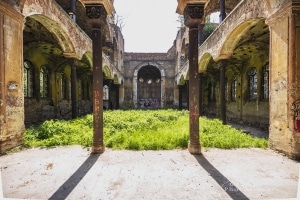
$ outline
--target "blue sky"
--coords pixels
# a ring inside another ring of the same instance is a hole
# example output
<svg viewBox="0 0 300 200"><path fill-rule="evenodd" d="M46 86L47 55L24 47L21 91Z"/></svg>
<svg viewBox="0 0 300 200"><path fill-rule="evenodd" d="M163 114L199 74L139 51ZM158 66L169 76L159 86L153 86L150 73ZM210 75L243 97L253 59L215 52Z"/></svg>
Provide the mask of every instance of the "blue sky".
<svg viewBox="0 0 300 200"><path fill-rule="evenodd" d="M114 5L117 15L121 17L123 21L123 26L122 31L125 42L125 52L167 52L172 45L177 33L178 28L180 25L178 21L177 23L178 15L176 12L177 4L177 0L114 0Z"/></svg>

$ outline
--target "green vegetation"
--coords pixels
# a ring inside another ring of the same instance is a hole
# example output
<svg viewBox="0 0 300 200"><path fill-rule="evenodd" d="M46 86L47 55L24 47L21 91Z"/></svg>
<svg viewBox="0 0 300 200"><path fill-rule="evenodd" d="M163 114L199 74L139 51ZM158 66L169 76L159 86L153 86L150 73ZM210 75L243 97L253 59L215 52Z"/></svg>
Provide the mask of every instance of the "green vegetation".
<svg viewBox="0 0 300 200"><path fill-rule="evenodd" d="M118 149L145 150L155 150L187 148L189 136L189 116L188 111L169 110L108 110L104 112L104 138L105 146L109 148ZM53 146L78 144L87 147L92 145L93 125L93 115L87 115L78 119L70 120L50 120L46 121L37 128L30 128L25 131L24 136L25 145L31 147L49 147ZM223 125L220 120L200 117L200 142L203 147L213 147L226 149L235 148L246 148L250 147L267 148L269 142L265 139L255 138L240 131L228 125Z"/></svg>

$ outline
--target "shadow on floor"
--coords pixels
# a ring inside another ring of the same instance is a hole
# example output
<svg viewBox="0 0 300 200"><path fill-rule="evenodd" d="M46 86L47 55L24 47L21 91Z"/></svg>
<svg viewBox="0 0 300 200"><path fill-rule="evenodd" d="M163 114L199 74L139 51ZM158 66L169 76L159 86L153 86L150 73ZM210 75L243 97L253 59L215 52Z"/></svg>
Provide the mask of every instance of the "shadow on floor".
<svg viewBox="0 0 300 200"><path fill-rule="evenodd" d="M79 183L89 171L93 166L96 162L101 154L91 154L86 160L62 186L48 199L50 200L65 199Z"/></svg>
<svg viewBox="0 0 300 200"><path fill-rule="evenodd" d="M206 170L207 172L223 189L233 200L249 200L249 198L244 194L231 182L221 173L202 155L194 155L194 156L198 162L202 167L202 168Z"/></svg>

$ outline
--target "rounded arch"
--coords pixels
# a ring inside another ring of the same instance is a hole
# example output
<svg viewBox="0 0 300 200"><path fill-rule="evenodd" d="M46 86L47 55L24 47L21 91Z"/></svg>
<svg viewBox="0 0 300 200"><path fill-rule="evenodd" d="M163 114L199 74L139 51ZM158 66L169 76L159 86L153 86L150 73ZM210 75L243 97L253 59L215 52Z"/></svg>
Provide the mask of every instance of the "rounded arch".
<svg viewBox="0 0 300 200"><path fill-rule="evenodd" d="M225 39L223 44L220 50L218 59L226 59L230 57L233 53L235 49L239 44L239 43L245 39L245 37L251 28L252 28L258 24L261 20L265 20L262 18L257 18L246 21L245 21L239 24L229 33Z"/></svg>
<svg viewBox="0 0 300 200"><path fill-rule="evenodd" d="M199 61L198 70L199 73L204 72L206 71L209 64L213 59L213 58L210 53L205 53L200 59Z"/></svg>
<svg viewBox="0 0 300 200"><path fill-rule="evenodd" d="M185 79L183 75L182 74L179 80L179 84L177 85L184 85L185 83Z"/></svg>
<svg viewBox="0 0 300 200"><path fill-rule="evenodd" d="M76 24L71 22L73 21L69 16L60 6L56 1L42 0L20 0L20 10L23 16L28 17L42 24L49 32L55 39L57 43L63 51L63 56L67 58L74 58L80 60L86 51L92 51L92 43L90 38L80 29L78 29Z"/></svg>
<svg viewBox="0 0 300 200"><path fill-rule="evenodd" d="M119 80L119 78L117 74L114 74L114 76L113 83L116 84L121 84Z"/></svg>
<svg viewBox="0 0 300 200"><path fill-rule="evenodd" d="M109 67L106 65L103 67L104 79L113 79L113 78L110 71Z"/></svg>
<svg viewBox="0 0 300 200"><path fill-rule="evenodd" d="M158 64L154 62L145 62L141 63L135 68L134 73L135 78L138 74L139 70L143 67L148 66L152 66L157 68L160 72L161 77L164 77L165 75L164 70L161 65Z"/></svg>
<svg viewBox="0 0 300 200"><path fill-rule="evenodd" d="M92 52L88 52L84 53L84 55L82 56L82 60L81 61L85 63L86 63L91 69L93 65L91 64L93 63L92 58Z"/></svg>
<svg viewBox="0 0 300 200"><path fill-rule="evenodd" d="M41 24L49 31L57 41L58 44L63 51L64 52L74 52L75 50L71 40L68 35L61 27L58 23L51 19L46 16L41 15L37 14L33 14L35 15L26 16L35 20Z"/></svg>

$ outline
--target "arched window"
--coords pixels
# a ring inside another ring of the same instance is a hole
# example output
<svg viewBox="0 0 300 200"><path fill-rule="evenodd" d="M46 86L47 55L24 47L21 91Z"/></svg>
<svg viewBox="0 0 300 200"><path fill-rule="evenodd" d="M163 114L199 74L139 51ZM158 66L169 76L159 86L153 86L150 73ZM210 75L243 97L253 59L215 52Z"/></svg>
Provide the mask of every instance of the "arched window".
<svg viewBox="0 0 300 200"><path fill-rule="evenodd" d="M267 64L264 68L263 66L262 73L262 90L263 94L262 95L262 99L269 99L269 67Z"/></svg>
<svg viewBox="0 0 300 200"><path fill-rule="evenodd" d="M67 79L64 73L62 73L61 76L61 98L65 100L67 99L67 92L68 94L67 87L68 89L67 84Z"/></svg>
<svg viewBox="0 0 300 200"><path fill-rule="evenodd" d="M237 75L234 75L231 82L231 99L232 101L236 101L236 97L237 87Z"/></svg>
<svg viewBox="0 0 300 200"><path fill-rule="evenodd" d="M250 101L258 99L257 98L257 72L256 68L252 67L248 74L249 86L249 99Z"/></svg>
<svg viewBox="0 0 300 200"><path fill-rule="evenodd" d="M180 57L180 65L181 67L184 66L185 62L185 57L186 56L182 55Z"/></svg>
<svg viewBox="0 0 300 200"><path fill-rule="evenodd" d="M49 93L48 95L48 89L49 89L48 85L49 83L48 78L48 74L49 76L47 68L44 66L42 66L40 70L40 76L39 74L40 82L40 97L43 98L44 98L48 97Z"/></svg>
<svg viewBox="0 0 300 200"><path fill-rule="evenodd" d="M24 97L33 97L34 93L33 95L34 88L33 90L34 84L34 68L31 62L27 61L24 61L24 72L23 76L24 88Z"/></svg>

